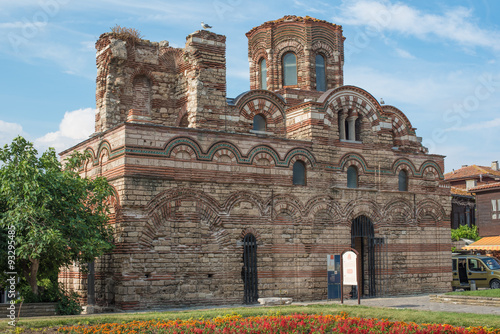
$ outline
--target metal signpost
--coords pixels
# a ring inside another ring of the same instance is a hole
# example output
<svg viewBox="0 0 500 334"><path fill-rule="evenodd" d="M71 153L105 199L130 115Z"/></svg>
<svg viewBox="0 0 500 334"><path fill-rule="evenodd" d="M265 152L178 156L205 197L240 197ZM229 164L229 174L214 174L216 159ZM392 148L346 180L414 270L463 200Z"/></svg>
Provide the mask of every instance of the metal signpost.
<svg viewBox="0 0 500 334"><path fill-rule="evenodd" d="M359 280L360 272L359 253L354 249L350 248L342 252L341 257L341 286L340 290L341 296L341 302L343 305L343 289L344 285L356 286L357 290L358 304L360 304L360 295L359 286L360 278Z"/></svg>

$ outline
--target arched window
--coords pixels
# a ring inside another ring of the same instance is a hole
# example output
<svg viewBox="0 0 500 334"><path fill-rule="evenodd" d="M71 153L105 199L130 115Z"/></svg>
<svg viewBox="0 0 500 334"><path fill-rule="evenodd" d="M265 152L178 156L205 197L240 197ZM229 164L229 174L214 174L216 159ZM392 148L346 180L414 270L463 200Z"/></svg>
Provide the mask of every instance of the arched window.
<svg viewBox="0 0 500 334"><path fill-rule="evenodd" d="M347 170L347 187L350 188L358 188L358 172L356 167L354 166L349 166Z"/></svg>
<svg viewBox="0 0 500 334"><path fill-rule="evenodd" d="M297 66L296 57L294 53L288 52L290 53L286 53L283 57L283 84L284 86L288 86L297 85Z"/></svg>
<svg viewBox="0 0 500 334"><path fill-rule="evenodd" d="M266 131L266 121L264 117L260 114L258 114L254 116L253 121L253 130L258 131Z"/></svg>
<svg viewBox="0 0 500 334"><path fill-rule="evenodd" d="M401 170L399 173L398 178L398 190L401 191L408 191L408 175L406 171L405 170Z"/></svg>
<svg viewBox="0 0 500 334"><path fill-rule="evenodd" d="M326 89L326 79L325 64L325 60L323 56L319 54L317 54L315 59L316 77L316 90L319 91L325 91Z"/></svg>
<svg viewBox="0 0 500 334"><path fill-rule="evenodd" d="M303 161L298 160L294 163L293 168L293 184L296 185L304 185L306 184L306 180L305 171L306 171L305 164Z"/></svg>
<svg viewBox="0 0 500 334"><path fill-rule="evenodd" d="M260 85L260 89L267 89L267 74L266 59L263 58L259 63L259 75Z"/></svg>

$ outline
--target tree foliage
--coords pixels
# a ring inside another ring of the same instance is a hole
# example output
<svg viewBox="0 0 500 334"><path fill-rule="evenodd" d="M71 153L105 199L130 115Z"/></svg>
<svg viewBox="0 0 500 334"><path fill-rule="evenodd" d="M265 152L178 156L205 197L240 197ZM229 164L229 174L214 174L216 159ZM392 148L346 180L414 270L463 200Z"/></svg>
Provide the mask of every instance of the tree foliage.
<svg viewBox="0 0 500 334"><path fill-rule="evenodd" d="M470 239L476 241L480 239L479 235L478 234L477 226L468 227L467 225L461 225L459 228L451 230L451 234L452 240L458 241L462 238Z"/></svg>
<svg viewBox="0 0 500 334"><path fill-rule="evenodd" d="M112 188L103 176L92 179L79 177L78 169L89 156L76 152L67 160L64 168L60 163L53 148L49 149L40 156L32 144L21 137L16 137L11 144L0 150L0 205L0 227L4 229L15 229L16 267L21 270L33 293L38 293L37 277L53 275L62 266L77 262L83 263L92 261L97 257L112 249L112 231L108 223L108 200L112 194Z"/></svg>

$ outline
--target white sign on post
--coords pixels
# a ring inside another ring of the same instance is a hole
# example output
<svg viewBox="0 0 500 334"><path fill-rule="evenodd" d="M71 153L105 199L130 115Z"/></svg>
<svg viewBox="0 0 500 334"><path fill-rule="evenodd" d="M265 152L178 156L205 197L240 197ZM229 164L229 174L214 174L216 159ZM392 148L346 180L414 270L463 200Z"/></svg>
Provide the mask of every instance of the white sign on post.
<svg viewBox="0 0 500 334"><path fill-rule="evenodd" d="M346 285L356 285L358 284L357 279L357 255L352 251L347 251L342 255L343 267L343 284Z"/></svg>

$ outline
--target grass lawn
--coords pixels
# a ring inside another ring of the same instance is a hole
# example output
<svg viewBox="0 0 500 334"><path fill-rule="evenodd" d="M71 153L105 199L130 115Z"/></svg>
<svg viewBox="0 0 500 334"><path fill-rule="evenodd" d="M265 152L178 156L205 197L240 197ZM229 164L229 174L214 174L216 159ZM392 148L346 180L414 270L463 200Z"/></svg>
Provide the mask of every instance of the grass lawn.
<svg viewBox="0 0 500 334"><path fill-rule="evenodd" d="M455 295L474 296L489 297L500 298L500 289L483 289L485 290L467 291L458 291L446 293L448 295Z"/></svg>
<svg viewBox="0 0 500 334"><path fill-rule="evenodd" d="M500 317L496 315L472 314L424 311L405 309L398 309L330 304L302 306L294 305L277 307L243 307L180 311L132 313L103 314L79 316L61 316L46 318L21 319L18 324L18 333L25 331L29 333L41 332L48 327L56 327L64 325L88 325L108 323L121 323L133 321L188 319L197 319L202 318L207 319L234 313L240 314L245 317L280 313L284 315L296 313L315 314L337 314L343 311L348 313L351 317L374 318L408 322L448 324L455 326L483 326L493 328L500 328ZM7 321L3 320L0 323L0 333L8 332L9 328Z"/></svg>

